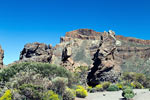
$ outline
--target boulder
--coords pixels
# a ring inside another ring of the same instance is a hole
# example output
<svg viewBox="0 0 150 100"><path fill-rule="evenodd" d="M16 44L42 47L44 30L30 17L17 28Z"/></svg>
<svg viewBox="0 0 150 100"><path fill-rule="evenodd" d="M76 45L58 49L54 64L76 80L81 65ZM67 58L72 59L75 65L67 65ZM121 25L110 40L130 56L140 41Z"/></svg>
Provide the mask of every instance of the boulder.
<svg viewBox="0 0 150 100"><path fill-rule="evenodd" d="M50 63L51 62L52 54L52 46L51 45L47 45L42 43L34 42L36 43L32 43L26 44L21 52L20 56L20 60L23 61L29 61L42 62L46 62Z"/></svg>

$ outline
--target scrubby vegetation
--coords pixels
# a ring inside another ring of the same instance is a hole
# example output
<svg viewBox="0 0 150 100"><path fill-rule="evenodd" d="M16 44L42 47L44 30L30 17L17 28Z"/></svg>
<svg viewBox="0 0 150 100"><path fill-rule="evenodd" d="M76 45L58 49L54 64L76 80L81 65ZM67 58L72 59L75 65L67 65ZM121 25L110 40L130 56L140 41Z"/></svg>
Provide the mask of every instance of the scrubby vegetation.
<svg viewBox="0 0 150 100"><path fill-rule="evenodd" d="M117 91L121 90L123 91L122 95L127 99L133 98L135 95L132 89L137 89L150 88L150 77L142 73L128 72L124 72L116 83L112 83L107 81L106 82L102 82L95 86L96 87L87 86L86 81L87 73L89 68L85 66L81 66L76 69L75 72L71 72L66 69L63 67L49 64L45 63L25 62L24 63L20 63L12 65L6 68L0 70L0 100L73 100L76 98L74 97L85 98L88 94L88 92L92 93L96 92L109 91Z"/></svg>
<svg viewBox="0 0 150 100"><path fill-rule="evenodd" d="M131 72L124 72L120 77L120 79L115 83L108 82L106 81L107 82L102 82L94 87L88 86L87 88L88 92L92 93L96 92L109 91L116 91L123 90L123 91L128 88L132 89L130 90L134 89L138 89L149 88L150 84L149 81L150 83L150 78L148 77L147 76L147 75L141 73Z"/></svg>
<svg viewBox="0 0 150 100"><path fill-rule="evenodd" d="M144 59L137 56L134 56L130 58L124 61L124 62L121 66L123 72L131 72L142 73L146 75L150 75L150 71L149 67L150 63L150 59Z"/></svg>
<svg viewBox="0 0 150 100"><path fill-rule="evenodd" d="M119 89L117 85L114 84L110 85L107 89L107 91L118 91Z"/></svg>
<svg viewBox="0 0 150 100"><path fill-rule="evenodd" d="M132 89L128 87L129 88L125 88L123 91L122 96L126 99L132 99L135 95Z"/></svg>
<svg viewBox="0 0 150 100"><path fill-rule="evenodd" d="M72 87L77 85L77 83L75 81L75 75L63 67L49 64L45 63L25 62L24 63L20 63L12 65L6 68L0 70L0 88L1 86L0 96L1 96L0 100L74 100L76 95L79 97L83 97L82 98L87 96L87 91L81 86L82 88L75 89L71 89Z"/></svg>
<svg viewBox="0 0 150 100"><path fill-rule="evenodd" d="M6 90L4 94L0 99L1 100L12 100L12 95L10 90Z"/></svg>
<svg viewBox="0 0 150 100"><path fill-rule="evenodd" d="M77 86L76 92L76 96L81 98L85 98L88 94L86 89L85 88L81 86Z"/></svg>

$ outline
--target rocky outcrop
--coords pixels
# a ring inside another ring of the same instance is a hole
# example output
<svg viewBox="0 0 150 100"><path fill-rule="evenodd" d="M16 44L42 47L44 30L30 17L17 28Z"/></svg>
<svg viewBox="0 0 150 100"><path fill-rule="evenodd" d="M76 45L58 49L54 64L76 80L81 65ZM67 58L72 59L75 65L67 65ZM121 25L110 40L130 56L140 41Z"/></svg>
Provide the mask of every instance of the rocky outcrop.
<svg viewBox="0 0 150 100"><path fill-rule="evenodd" d="M106 78L101 76L109 76L110 78L110 74L116 76L118 75L114 74L111 73L116 73L116 72L120 73L120 65L125 62L128 59L135 56L140 58L142 59L146 59L150 58L150 40L143 40L132 38L125 37L121 36L115 36L115 34L113 31L105 32L97 32L93 30L89 29L78 29L80 30L76 30L69 32L66 33L65 37L61 37L61 42L54 47L49 46L41 43L33 43L25 45L25 46L21 53L20 58L21 61L31 61L46 62L54 64L61 65L72 71L77 67L80 66L88 66L91 68L96 68L94 67L93 67L93 63L96 63L96 59L100 59L102 61L99 66L101 68L100 66L104 66L103 68L107 68L106 66L113 69L114 70L110 70L107 72L104 71L103 74L95 74L98 75L103 78L98 78L98 80L105 80ZM99 71L104 70L102 69L101 70L97 70L96 73L100 73ZM110 60L104 61L105 57L107 59L112 59ZM103 56L100 55L96 56L96 54L103 54ZM92 60L93 56L94 54L94 59ZM114 81L114 80L115 79L111 80ZM114 51L111 50L113 49ZM111 58L107 58L108 57L109 57ZM97 81L97 76L96 79Z"/></svg>
<svg viewBox="0 0 150 100"><path fill-rule="evenodd" d="M61 42L64 42L69 41L75 38L81 39L84 40L99 40L100 36L99 38L100 34L104 33L102 32L97 32L93 30L89 29L77 29L79 30L69 31L71 32L66 32L66 33L65 37L63 37L61 38Z"/></svg>
<svg viewBox="0 0 150 100"><path fill-rule="evenodd" d="M87 79L88 83L88 85L92 86L96 86L98 84L102 81L109 81L113 82L117 81L117 80L119 76L120 68L117 64L115 60L115 56L114 54L117 48L116 46L116 42L115 33L112 31L108 31L110 32L104 32L104 33L101 37L100 43L96 53L94 55L93 62L94 60L93 67L92 66L91 70L88 75Z"/></svg>
<svg viewBox="0 0 150 100"><path fill-rule="evenodd" d="M3 66L3 64L4 52L1 47L0 45L0 68L4 67Z"/></svg>
<svg viewBox="0 0 150 100"><path fill-rule="evenodd" d="M28 61L43 62L49 62L50 63L51 62L52 54L52 46L51 45L47 45L42 43L40 43L34 42L36 43L32 43L26 44L21 52L20 56L20 60L23 61Z"/></svg>
<svg viewBox="0 0 150 100"><path fill-rule="evenodd" d="M63 50L62 53L62 58L61 59L62 63L60 65L64 66L64 67L73 72L76 66L77 67L76 65L75 67L75 64L73 60L71 59L72 53L72 51L70 47L69 46L68 44Z"/></svg>

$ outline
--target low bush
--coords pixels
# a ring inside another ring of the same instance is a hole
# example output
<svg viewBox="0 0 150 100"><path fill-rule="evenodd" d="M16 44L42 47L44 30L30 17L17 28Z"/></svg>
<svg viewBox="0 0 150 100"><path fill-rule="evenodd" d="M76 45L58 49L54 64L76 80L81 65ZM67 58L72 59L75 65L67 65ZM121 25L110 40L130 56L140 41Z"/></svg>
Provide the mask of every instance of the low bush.
<svg viewBox="0 0 150 100"><path fill-rule="evenodd" d="M123 84L119 83L116 84L119 89L122 90L123 86Z"/></svg>
<svg viewBox="0 0 150 100"><path fill-rule="evenodd" d="M91 93L92 93L96 92L96 88L92 88L91 86L88 86L87 91Z"/></svg>
<svg viewBox="0 0 150 100"><path fill-rule="evenodd" d="M52 82L47 78L45 77L44 79L43 76L41 74L37 74L37 73L33 71L29 71L29 70L25 72L21 71L18 73L12 78L10 78L9 83L8 81L5 85L9 88L13 88L11 89L17 88L23 84L27 84L38 85L42 86L44 89L48 89L48 88L52 87Z"/></svg>
<svg viewBox="0 0 150 100"><path fill-rule="evenodd" d="M135 95L132 89L131 88L127 88L123 90L122 96L127 99L132 99Z"/></svg>
<svg viewBox="0 0 150 100"><path fill-rule="evenodd" d="M103 89L105 90L109 87L111 83L109 82L103 82L102 85Z"/></svg>
<svg viewBox="0 0 150 100"><path fill-rule="evenodd" d="M113 84L111 85L107 88L107 91L118 91L119 90L118 86L117 86Z"/></svg>
<svg viewBox="0 0 150 100"><path fill-rule="evenodd" d="M133 82L132 81L131 86L136 89L141 89L145 87L141 86L143 85L138 82Z"/></svg>
<svg viewBox="0 0 150 100"><path fill-rule="evenodd" d="M12 95L11 90L6 90L4 94L0 99L1 100L12 100Z"/></svg>
<svg viewBox="0 0 150 100"><path fill-rule="evenodd" d="M97 90L95 91L103 91L103 88L101 84L97 85L96 85L95 89Z"/></svg>
<svg viewBox="0 0 150 100"><path fill-rule="evenodd" d="M87 76L88 70L88 66L80 66L76 68L74 74L74 79L75 77L74 81L77 85L78 84L86 86L87 82Z"/></svg>
<svg viewBox="0 0 150 100"><path fill-rule="evenodd" d="M64 91L68 84L68 79L63 77L57 77L53 79L52 80L52 90L61 95L63 95Z"/></svg>
<svg viewBox="0 0 150 100"><path fill-rule="evenodd" d="M80 85L78 85L77 84L76 89L84 89L84 87Z"/></svg>
<svg viewBox="0 0 150 100"><path fill-rule="evenodd" d="M83 89L85 88L81 86L77 86L76 92L76 96L80 98L84 98L88 95L87 90Z"/></svg>
<svg viewBox="0 0 150 100"><path fill-rule="evenodd" d="M37 74L41 74L44 77L48 77L50 80L56 77L63 77L68 78L69 82L73 81L72 80L72 73L68 71L68 70L63 67L50 64L46 63L30 62L22 62L24 63L19 63L11 65L9 67L2 69L1 68L0 75L0 81L4 82L8 82L10 78L11 78L19 72L21 71L26 72L27 70L31 70L37 73Z"/></svg>
<svg viewBox="0 0 150 100"><path fill-rule="evenodd" d="M150 88L150 76L148 76L147 75L146 80L143 84L144 87L146 88Z"/></svg>
<svg viewBox="0 0 150 100"><path fill-rule="evenodd" d="M42 98L42 94L43 88L39 86L37 86L30 84L24 84L19 87L20 93L21 94L25 96L27 98L25 99L34 100L38 100L42 99L41 96Z"/></svg>
<svg viewBox="0 0 150 100"><path fill-rule="evenodd" d="M74 100L76 96L75 90L68 88L66 88L64 93L63 96L63 100Z"/></svg>
<svg viewBox="0 0 150 100"><path fill-rule="evenodd" d="M60 100L59 97L59 95L58 95L54 92L51 90L45 93L44 94L43 98L41 99L44 100Z"/></svg>

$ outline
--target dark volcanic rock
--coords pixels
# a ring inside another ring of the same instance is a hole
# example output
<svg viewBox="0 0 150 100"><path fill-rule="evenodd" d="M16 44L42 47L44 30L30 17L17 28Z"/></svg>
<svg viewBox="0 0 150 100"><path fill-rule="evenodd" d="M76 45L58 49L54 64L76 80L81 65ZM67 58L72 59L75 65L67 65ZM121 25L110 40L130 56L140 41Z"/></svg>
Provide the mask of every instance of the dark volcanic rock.
<svg viewBox="0 0 150 100"><path fill-rule="evenodd" d="M0 68L4 67L3 66L3 64L4 52L1 47L0 45Z"/></svg>
<svg viewBox="0 0 150 100"><path fill-rule="evenodd" d="M92 66L91 70L88 75L87 79L88 83L88 85L92 86L96 86L97 85L102 81L109 81L113 82L117 81L117 80L119 76L120 69L118 68L120 68L117 64L115 60L115 58L114 54L117 48L116 46L116 42L115 33L112 31L107 32L109 33L105 32L101 37L101 40L99 41L101 41L98 50L97 48L97 52L94 55L93 62L94 60L93 67Z"/></svg>
<svg viewBox="0 0 150 100"><path fill-rule="evenodd" d="M52 46L51 45L47 45L42 43L38 43L36 42L34 43L30 43L25 45L20 55L20 60L23 61L28 61L43 62L49 62L50 63L51 62L52 54Z"/></svg>

